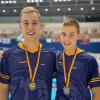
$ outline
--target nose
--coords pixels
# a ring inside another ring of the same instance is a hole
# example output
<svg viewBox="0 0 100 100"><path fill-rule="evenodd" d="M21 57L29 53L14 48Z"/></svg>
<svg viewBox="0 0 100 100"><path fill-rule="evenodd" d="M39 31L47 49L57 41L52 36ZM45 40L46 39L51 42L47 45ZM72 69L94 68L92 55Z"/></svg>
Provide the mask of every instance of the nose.
<svg viewBox="0 0 100 100"><path fill-rule="evenodd" d="M33 30L33 25L30 23L28 26L28 29L31 33Z"/></svg>
<svg viewBox="0 0 100 100"><path fill-rule="evenodd" d="M64 39L64 40L69 41L70 37L69 39L69 36L65 36Z"/></svg>

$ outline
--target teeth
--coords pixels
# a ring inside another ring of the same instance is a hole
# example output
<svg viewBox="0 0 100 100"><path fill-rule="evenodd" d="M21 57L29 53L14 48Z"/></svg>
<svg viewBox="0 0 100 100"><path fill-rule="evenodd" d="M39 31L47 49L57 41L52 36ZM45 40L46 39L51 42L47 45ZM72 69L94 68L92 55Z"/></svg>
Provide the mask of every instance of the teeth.
<svg viewBox="0 0 100 100"><path fill-rule="evenodd" d="M34 34L32 33L26 32L29 34Z"/></svg>
<svg viewBox="0 0 100 100"><path fill-rule="evenodd" d="M27 34L34 34L34 31L33 33L31 32L32 33L27 32Z"/></svg>
<svg viewBox="0 0 100 100"><path fill-rule="evenodd" d="M28 35L35 35L36 32L27 32Z"/></svg>

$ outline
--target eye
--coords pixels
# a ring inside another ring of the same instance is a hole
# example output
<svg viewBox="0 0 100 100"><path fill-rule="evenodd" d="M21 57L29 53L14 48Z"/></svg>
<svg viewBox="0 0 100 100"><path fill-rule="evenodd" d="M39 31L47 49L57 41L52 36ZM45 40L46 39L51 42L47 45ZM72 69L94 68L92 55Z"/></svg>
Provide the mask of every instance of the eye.
<svg viewBox="0 0 100 100"><path fill-rule="evenodd" d="M61 34L64 38L66 35L66 33L61 33Z"/></svg>
<svg viewBox="0 0 100 100"><path fill-rule="evenodd" d="M32 25L37 25L39 23L34 21L33 20Z"/></svg>
<svg viewBox="0 0 100 100"><path fill-rule="evenodd" d="M29 23L27 22L22 23L25 25L29 25Z"/></svg>
<svg viewBox="0 0 100 100"><path fill-rule="evenodd" d="M75 35L73 34L68 35L71 37L72 37Z"/></svg>

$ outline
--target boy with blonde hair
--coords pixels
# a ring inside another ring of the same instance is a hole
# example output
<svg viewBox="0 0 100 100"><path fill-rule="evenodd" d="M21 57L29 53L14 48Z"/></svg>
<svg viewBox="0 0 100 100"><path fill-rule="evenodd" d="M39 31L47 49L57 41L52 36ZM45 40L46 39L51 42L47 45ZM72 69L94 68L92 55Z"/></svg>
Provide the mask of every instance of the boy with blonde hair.
<svg viewBox="0 0 100 100"><path fill-rule="evenodd" d="M8 92L10 92L11 96L10 100L50 100L51 98L52 80L53 71L54 71L56 63L55 59L55 55L54 53L49 51L41 44L39 40L40 38L40 32L43 26L43 25L40 19L40 15L38 11L38 10L33 7L24 7L26 8L22 9L20 16L20 20L19 27L23 35L24 41L20 42L14 47L4 52L0 64L0 100L8 100Z"/></svg>

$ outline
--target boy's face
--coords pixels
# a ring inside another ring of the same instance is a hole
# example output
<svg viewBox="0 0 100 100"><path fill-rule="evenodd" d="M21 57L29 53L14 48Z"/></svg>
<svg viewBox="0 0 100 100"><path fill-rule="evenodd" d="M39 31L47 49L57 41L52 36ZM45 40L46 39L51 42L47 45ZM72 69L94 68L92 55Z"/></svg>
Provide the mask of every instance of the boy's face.
<svg viewBox="0 0 100 100"><path fill-rule="evenodd" d="M60 32L60 41L65 50L70 50L74 48L76 48L76 43L79 38L80 34L77 32L77 28L73 25L69 26L62 26Z"/></svg>
<svg viewBox="0 0 100 100"><path fill-rule="evenodd" d="M32 39L33 41L33 39L37 40L38 39L39 41L40 35L40 31L42 27L42 25L37 14L38 13L32 12L26 12L28 13L23 13L21 17L20 28L20 29L23 34L25 40L25 38L28 39Z"/></svg>

